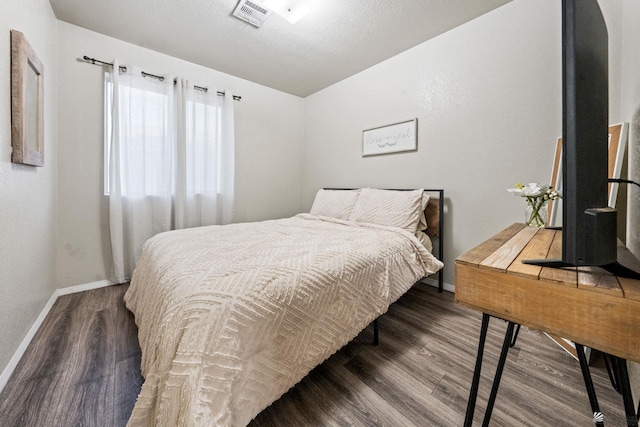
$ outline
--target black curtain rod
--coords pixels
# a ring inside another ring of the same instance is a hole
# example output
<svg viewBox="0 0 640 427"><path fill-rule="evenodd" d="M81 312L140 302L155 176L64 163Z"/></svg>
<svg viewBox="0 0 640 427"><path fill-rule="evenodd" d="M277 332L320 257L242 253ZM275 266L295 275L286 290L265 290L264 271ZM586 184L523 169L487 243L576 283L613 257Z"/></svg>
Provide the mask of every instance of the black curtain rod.
<svg viewBox="0 0 640 427"><path fill-rule="evenodd" d="M93 58L91 58L85 55L82 60L92 63L93 65L98 64L106 65L113 67L113 63L110 63ZM155 78L161 81L165 80L163 76L156 75L142 71L141 73L143 77L150 77ZM209 88L200 86L194 85L194 89L199 90L207 92ZM119 66L119 69L123 72L127 71L127 66ZM233 95L233 99L237 101L241 101L241 96ZM225 91L217 91L217 95L221 96L225 96ZM176 84L178 80L174 79L174 84Z"/></svg>

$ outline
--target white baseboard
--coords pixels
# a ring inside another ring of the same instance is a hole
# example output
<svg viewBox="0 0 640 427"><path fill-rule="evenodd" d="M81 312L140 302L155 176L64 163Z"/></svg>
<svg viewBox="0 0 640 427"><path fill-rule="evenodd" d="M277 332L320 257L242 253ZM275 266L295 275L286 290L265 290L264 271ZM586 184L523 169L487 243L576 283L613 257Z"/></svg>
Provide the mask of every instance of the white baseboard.
<svg viewBox="0 0 640 427"><path fill-rule="evenodd" d="M42 324L47 315L53 306L58 297L56 290L45 305L39 316L37 318L21 343L0 376L0 393L1 393L9 379L19 362L31 341Z"/></svg>
<svg viewBox="0 0 640 427"><path fill-rule="evenodd" d="M56 289L43 308L41 312L24 338L9 362L0 375L0 393L1 393L35 335L53 306L60 296L86 291L108 286L116 284L108 279L99 281L73 286Z"/></svg>
<svg viewBox="0 0 640 427"><path fill-rule="evenodd" d="M91 290L96 289L113 285L117 284L116 283L106 279L102 280L84 284L67 287L57 289L56 291L59 296L71 294Z"/></svg>

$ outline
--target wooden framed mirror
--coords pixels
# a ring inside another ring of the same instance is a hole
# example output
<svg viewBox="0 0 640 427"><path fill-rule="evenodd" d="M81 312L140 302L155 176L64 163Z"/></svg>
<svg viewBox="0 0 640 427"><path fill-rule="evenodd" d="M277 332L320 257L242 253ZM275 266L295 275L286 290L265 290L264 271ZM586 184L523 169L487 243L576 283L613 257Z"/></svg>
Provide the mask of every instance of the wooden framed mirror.
<svg viewBox="0 0 640 427"><path fill-rule="evenodd" d="M11 111L12 123L11 127L12 135L12 162L36 166L44 166L43 109L43 65L21 32L11 29Z"/></svg>
<svg viewBox="0 0 640 427"><path fill-rule="evenodd" d="M628 123L621 123L609 126L608 131L608 148L609 152L608 157L608 177L618 179L621 177L628 133ZM563 189L562 176L562 138L558 138L556 145L553 168L550 183L551 186L562 194ZM549 201L549 213L548 226L562 226L562 201ZM617 203L618 189L619 183L609 183L608 206L615 208Z"/></svg>

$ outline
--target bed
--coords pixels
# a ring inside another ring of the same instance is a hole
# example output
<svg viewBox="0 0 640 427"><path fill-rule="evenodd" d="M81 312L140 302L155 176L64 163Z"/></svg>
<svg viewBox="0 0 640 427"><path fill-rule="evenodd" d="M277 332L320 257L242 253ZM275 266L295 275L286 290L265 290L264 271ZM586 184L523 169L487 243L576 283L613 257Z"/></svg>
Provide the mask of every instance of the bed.
<svg viewBox="0 0 640 427"><path fill-rule="evenodd" d="M357 189L353 190L318 190L311 212L279 220L205 227L160 233L145 243L125 298L126 307L134 313L142 353L141 370L145 380L128 425L133 426L243 426L386 311L390 305L419 280L440 270L444 264L427 250L431 240L420 234L427 225L425 215L434 205L424 190L402 191ZM442 213L443 190L439 193L437 213Z"/></svg>

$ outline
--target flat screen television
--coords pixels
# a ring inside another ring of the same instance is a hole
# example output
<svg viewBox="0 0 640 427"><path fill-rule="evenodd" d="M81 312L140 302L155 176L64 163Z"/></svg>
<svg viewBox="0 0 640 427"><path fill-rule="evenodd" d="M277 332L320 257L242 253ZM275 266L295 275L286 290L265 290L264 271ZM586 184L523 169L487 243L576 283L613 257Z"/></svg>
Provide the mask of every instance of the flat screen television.
<svg viewBox="0 0 640 427"><path fill-rule="evenodd" d="M607 28L597 0L562 0L562 44L563 122L563 157L562 259L526 260L526 263L555 267L580 266L600 266L618 275L630 275L630 271L617 262L616 210L608 206L608 37Z"/></svg>

